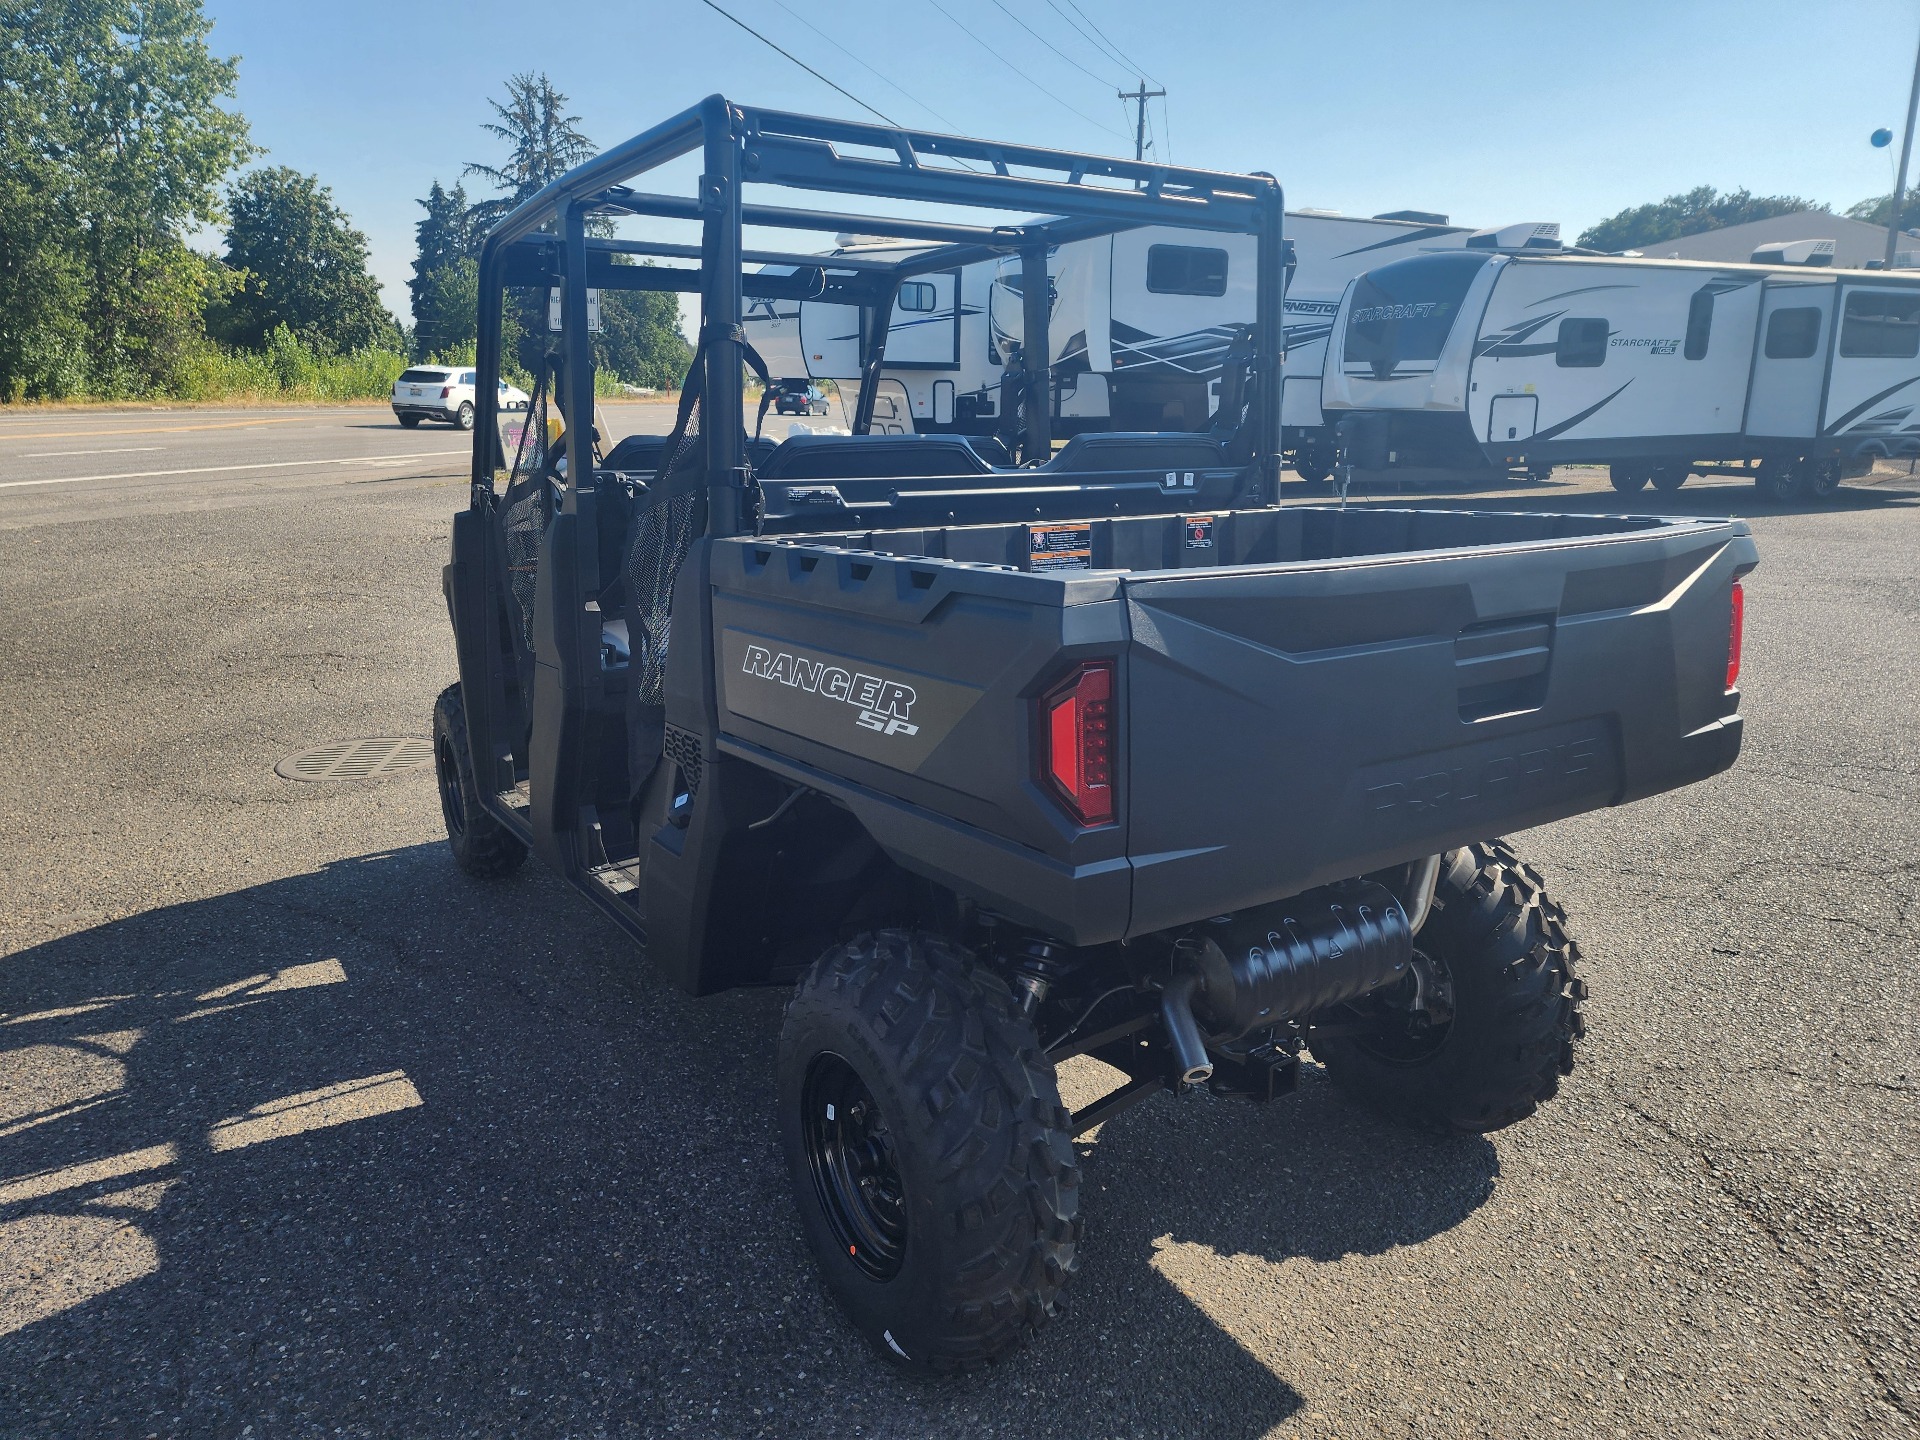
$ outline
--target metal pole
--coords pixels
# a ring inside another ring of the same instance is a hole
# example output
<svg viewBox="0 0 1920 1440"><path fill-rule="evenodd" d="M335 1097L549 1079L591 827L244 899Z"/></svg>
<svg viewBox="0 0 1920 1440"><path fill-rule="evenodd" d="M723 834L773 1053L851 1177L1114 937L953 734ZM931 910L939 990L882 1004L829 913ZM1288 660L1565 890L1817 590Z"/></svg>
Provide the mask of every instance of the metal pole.
<svg viewBox="0 0 1920 1440"><path fill-rule="evenodd" d="M1051 459L1050 294L1046 246L1021 249L1023 318L1022 351L1026 384L1024 410L1026 438L1020 459L1024 463Z"/></svg>
<svg viewBox="0 0 1920 1440"><path fill-rule="evenodd" d="M732 109L714 96L702 105L705 130L704 170L700 180L702 217L702 322L705 350L702 404L702 422L709 495L708 534L730 536L742 530L737 470L744 462L742 356L736 340L742 319L740 166L742 149Z"/></svg>
<svg viewBox="0 0 1920 1440"><path fill-rule="evenodd" d="M1915 67L1898 169L1889 218L1885 260L1885 267L1890 270L1894 267L1898 237L1901 231L1900 220L1917 111L1920 111L1920 45L1917 45Z"/></svg>

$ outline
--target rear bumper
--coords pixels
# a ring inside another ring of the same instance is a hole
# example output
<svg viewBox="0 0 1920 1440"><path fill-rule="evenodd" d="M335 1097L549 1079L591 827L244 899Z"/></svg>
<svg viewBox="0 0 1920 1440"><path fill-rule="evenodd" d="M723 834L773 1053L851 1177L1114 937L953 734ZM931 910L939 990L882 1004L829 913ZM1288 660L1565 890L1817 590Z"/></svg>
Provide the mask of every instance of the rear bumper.
<svg viewBox="0 0 1920 1440"><path fill-rule="evenodd" d="M456 418L457 410L450 409L438 404L416 403L407 403L395 401L390 406L397 417L410 415L434 419L450 421Z"/></svg>

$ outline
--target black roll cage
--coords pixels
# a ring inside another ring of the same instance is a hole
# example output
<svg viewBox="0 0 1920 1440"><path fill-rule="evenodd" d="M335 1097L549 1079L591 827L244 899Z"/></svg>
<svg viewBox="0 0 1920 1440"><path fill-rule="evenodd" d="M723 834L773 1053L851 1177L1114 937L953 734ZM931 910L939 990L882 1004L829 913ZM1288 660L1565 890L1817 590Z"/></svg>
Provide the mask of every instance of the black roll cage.
<svg viewBox="0 0 1920 1440"><path fill-rule="evenodd" d="M703 334L738 338L747 298L824 299L862 308L863 382L853 429L869 429L893 303L903 280L999 255L1021 256L1026 336L1047 333L1046 253L1056 245L1149 225L1252 234L1257 238L1255 322L1247 415L1257 494L1277 499L1281 458L1280 412L1285 252L1282 187L1268 174L1239 175L1001 143L741 106L715 95L561 176L506 215L490 231L481 248L477 403L471 505L492 508L495 472L505 467L496 420L502 341L502 297L508 285L561 287L562 413L569 418L565 444L571 476L592 475L591 425L571 422L594 411L594 370L587 312L589 288L693 292L701 297ZM921 202L1042 212L1054 217L1020 224L985 226L748 204L741 193L748 183ZM708 489L707 534L720 537L751 528L743 428L715 423L701 430ZM744 249L741 231L744 224L806 232L853 232L932 245L896 260ZM1029 459L1050 453L1050 345L1023 346ZM699 245L591 237L590 219L624 214L699 221ZM743 382L735 346L703 346L702 394L709 414L740 414ZM637 192L625 183L698 149L704 166L693 198ZM697 268L614 263L622 255L698 262ZM562 513L575 511L577 486L565 485ZM784 275L746 269L758 266L793 267Z"/></svg>

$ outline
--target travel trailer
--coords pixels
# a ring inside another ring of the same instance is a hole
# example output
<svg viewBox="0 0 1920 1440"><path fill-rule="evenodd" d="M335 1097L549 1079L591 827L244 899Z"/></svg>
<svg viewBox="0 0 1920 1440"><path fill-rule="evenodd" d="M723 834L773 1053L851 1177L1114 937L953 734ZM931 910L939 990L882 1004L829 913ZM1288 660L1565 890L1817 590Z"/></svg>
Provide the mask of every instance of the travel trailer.
<svg viewBox="0 0 1920 1440"><path fill-rule="evenodd" d="M1748 475L1773 498L1827 494L1878 457L1920 455L1920 274L1824 268L1818 246L1788 263L1724 265L1692 261L1464 251L1396 259L1353 280L1335 318L1320 400L1328 416L1380 415L1386 449L1394 465L1523 465L1534 471L1562 463L1607 463L1615 489L1677 489L1692 472Z"/></svg>
<svg viewBox="0 0 1920 1440"><path fill-rule="evenodd" d="M1091 429L1206 429L1217 402L1222 362L1233 339L1252 320L1253 248L1245 236L1202 237L1166 227L1149 227L1057 246L1048 256L1055 434ZM1000 390L1023 333L1020 258L1010 254L903 281L885 341L872 428L879 431L994 434L1007 420ZM1368 219L1305 209L1285 216L1293 260L1287 283L1283 421L1288 445L1307 478L1323 478L1332 468L1332 447L1319 410L1320 369L1335 311L1350 278L1383 257L1463 246L1472 232L1440 215L1400 211ZM835 380L849 396L862 377L868 349L856 307L816 301L760 300L753 305L746 332L775 375ZM853 261L896 261L916 249L849 238L832 254Z"/></svg>

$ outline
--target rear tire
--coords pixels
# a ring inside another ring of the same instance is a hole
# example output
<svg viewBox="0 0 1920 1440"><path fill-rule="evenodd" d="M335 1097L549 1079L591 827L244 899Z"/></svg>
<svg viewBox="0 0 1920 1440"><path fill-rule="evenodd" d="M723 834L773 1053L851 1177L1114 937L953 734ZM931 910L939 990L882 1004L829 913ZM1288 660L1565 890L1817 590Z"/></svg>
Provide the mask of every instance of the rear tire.
<svg viewBox="0 0 1920 1440"><path fill-rule="evenodd" d="M804 1230L829 1288L857 1328L885 1358L907 1369L945 1373L973 1369L1022 1345L1056 1314L1077 1261L1079 1171L1068 1112L1061 1106L1054 1071L1006 983L955 943L937 935L885 929L836 946L816 961L789 1004L777 1052L778 1125Z"/></svg>
<svg viewBox="0 0 1920 1440"><path fill-rule="evenodd" d="M421 423L421 417L416 414L403 414L396 417L403 428L412 429L418 428Z"/></svg>
<svg viewBox="0 0 1920 1440"><path fill-rule="evenodd" d="M470 431L474 425L474 406L470 403L463 402L459 407L454 418L455 426L464 431Z"/></svg>
<svg viewBox="0 0 1920 1440"><path fill-rule="evenodd" d="M1801 464L1802 482L1806 494L1812 499L1830 499L1841 486L1841 468L1838 460L1822 461L1806 461Z"/></svg>
<svg viewBox="0 0 1920 1440"><path fill-rule="evenodd" d="M1539 875L1500 840L1454 850L1444 861L1429 918L1415 939L1416 965L1406 979L1322 1018L1340 1022L1345 1033L1309 1032L1308 1045L1334 1082L1395 1119L1458 1132L1490 1132L1525 1118L1557 1092L1559 1079L1573 1070L1575 1043L1585 1031L1580 1005L1587 992L1575 973L1579 948L1567 937L1564 912L1546 896Z"/></svg>
<svg viewBox="0 0 1920 1440"><path fill-rule="evenodd" d="M1611 486L1619 493L1628 494L1636 493L1645 486L1649 477L1646 470L1631 465L1613 464L1608 467Z"/></svg>
<svg viewBox="0 0 1920 1440"><path fill-rule="evenodd" d="M1782 503L1791 502L1799 497L1801 486L1800 465L1791 461L1767 460L1761 463L1755 473L1755 486L1760 495L1767 499Z"/></svg>
<svg viewBox="0 0 1920 1440"><path fill-rule="evenodd" d="M527 858L527 847L485 809L471 760L460 686L456 684L443 691L435 703L433 732L436 774L450 846L460 870L479 879L501 879L517 871Z"/></svg>

